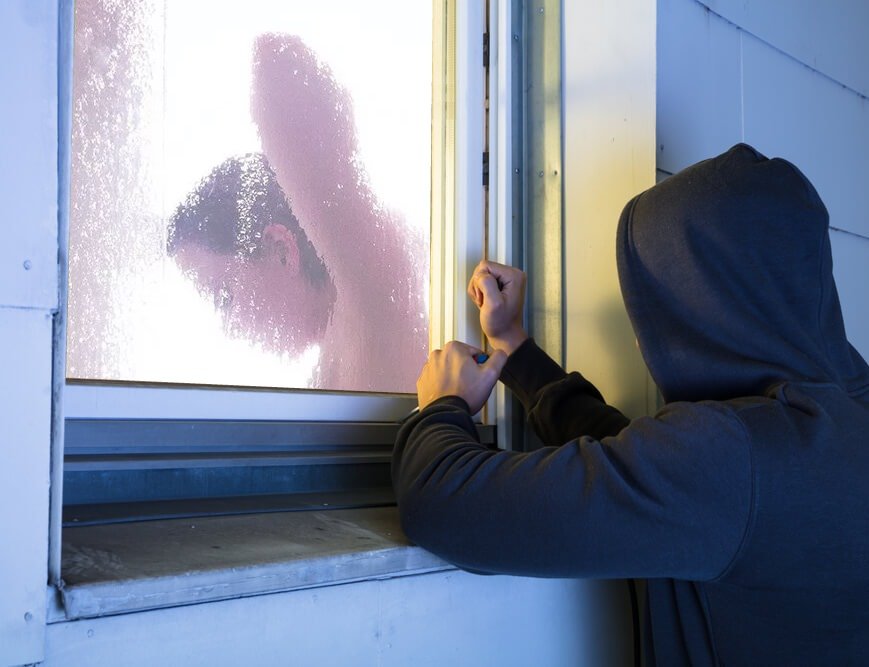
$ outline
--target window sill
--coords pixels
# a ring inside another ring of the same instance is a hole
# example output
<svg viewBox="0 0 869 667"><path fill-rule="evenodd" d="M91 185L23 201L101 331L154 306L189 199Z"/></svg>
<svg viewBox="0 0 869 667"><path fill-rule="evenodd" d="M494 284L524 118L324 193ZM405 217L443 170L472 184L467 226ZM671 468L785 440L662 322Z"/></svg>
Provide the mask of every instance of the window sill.
<svg viewBox="0 0 869 667"><path fill-rule="evenodd" d="M451 565L418 547L411 545L401 530L396 507L320 511L290 512L153 521L124 524L65 528L63 538L63 616L56 621L96 617L272 593L453 569Z"/></svg>

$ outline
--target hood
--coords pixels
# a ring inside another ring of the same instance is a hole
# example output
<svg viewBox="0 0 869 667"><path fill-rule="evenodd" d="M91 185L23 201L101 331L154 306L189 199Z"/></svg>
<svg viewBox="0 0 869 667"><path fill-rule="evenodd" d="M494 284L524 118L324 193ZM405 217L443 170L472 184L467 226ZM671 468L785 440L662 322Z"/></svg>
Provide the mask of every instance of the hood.
<svg viewBox="0 0 869 667"><path fill-rule="evenodd" d="M780 158L768 159L751 147L741 143L720 156L697 163L629 201L621 217L617 235L617 258L622 294L646 363L667 402L725 399L765 394L772 385L785 381L835 382L853 396L869 390L869 367L847 341L832 269L827 210L814 187L795 166Z"/></svg>

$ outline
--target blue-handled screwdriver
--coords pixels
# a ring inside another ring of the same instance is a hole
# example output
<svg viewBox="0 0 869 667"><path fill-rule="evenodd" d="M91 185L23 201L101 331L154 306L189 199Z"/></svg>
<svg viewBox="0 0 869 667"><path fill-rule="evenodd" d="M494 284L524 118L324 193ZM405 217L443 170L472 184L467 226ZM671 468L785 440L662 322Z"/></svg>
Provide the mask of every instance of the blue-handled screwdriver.
<svg viewBox="0 0 869 667"><path fill-rule="evenodd" d="M481 352L473 355L473 357L477 364L483 364L488 360L489 356L486 352ZM404 417L397 422L400 424L402 424L407 421L414 416L419 413L421 407L417 406L410 412Z"/></svg>

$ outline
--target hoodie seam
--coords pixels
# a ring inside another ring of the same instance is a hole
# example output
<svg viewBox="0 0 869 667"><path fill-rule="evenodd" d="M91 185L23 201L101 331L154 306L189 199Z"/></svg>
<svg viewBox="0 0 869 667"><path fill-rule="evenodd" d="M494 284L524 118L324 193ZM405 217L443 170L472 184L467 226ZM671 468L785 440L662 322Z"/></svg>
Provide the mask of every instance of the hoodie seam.
<svg viewBox="0 0 869 667"><path fill-rule="evenodd" d="M817 306L816 321L816 330L820 336L824 351L827 357L828 362L832 362L831 357L828 337L823 335L822 318L825 302L829 297L827 287L824 280L824 264L825 260L824 245L824 238L828 233L826 228L818 239L818 247L817 254L818 260L817 273L817 277L819 288L819 297ZM832 267L830 267L830 272L832 275Z"/></svg>
<svg viewBox="0 0 869 667"><path fill-rule="evenodd" d="M743 435L747 450L749 465L750 489L748 514L740 541L733 555L719 574L710 581L719 582L729 574L739 560L746 548L755 526L757 510L757 478L751 437L747 426L738 413L732 413L738 422Z"/></svg>

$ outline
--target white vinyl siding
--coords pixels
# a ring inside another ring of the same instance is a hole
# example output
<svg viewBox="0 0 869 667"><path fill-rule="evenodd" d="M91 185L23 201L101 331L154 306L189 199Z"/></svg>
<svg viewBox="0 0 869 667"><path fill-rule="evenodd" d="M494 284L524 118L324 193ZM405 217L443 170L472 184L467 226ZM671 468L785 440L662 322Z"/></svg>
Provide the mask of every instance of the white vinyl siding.
<svg viewBox="0 0 869 667"><path fill-rule="evenodd" d="M834 270L850 342L865 356L869 356L869 311L865 306L865 287L869 282L869 132L869 69L869 42L864 40L869 8L863 0L843 0L833 3L794 3L783 0L658 0L658 37L657 168L670 174L744 140L768 156L780 156L796 164L816 186L830 213Z"/></svg>

